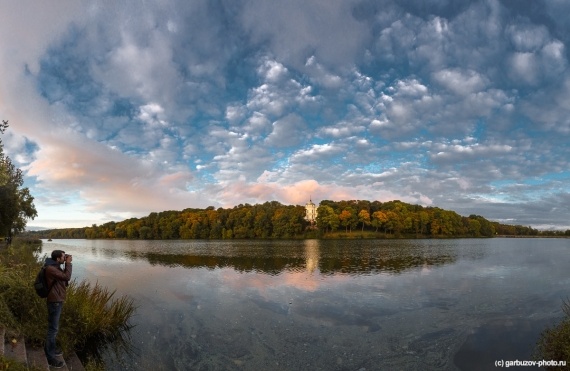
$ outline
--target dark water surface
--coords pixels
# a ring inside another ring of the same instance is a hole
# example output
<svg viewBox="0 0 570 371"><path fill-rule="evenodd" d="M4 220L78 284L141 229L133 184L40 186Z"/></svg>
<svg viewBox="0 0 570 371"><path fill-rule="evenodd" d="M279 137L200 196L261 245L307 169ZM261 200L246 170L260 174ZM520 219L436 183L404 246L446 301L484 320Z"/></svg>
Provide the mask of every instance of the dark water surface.
<svg viewBox="0 0 570 371"><path fill-rule="evenodd" d="M56 240L44 243L44 253L58 248L74 255L74 276L102 284L132 297L139 307L133 321L136 326L130 333L137 353L123 363L110 356L112 370L493 370L495 360L530 360L540 331L562 319L561 301L570 296L570 239L502 239L362 241L154 241Z"/></svg>

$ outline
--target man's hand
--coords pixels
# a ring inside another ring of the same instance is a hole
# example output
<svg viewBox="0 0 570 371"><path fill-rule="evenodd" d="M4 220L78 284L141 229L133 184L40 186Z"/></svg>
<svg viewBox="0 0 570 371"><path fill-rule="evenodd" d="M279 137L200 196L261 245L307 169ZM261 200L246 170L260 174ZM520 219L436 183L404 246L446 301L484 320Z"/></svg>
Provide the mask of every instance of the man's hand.
<svg viewBox="0 0 570 371"><path fill-rule="evenodd" d="M66 264L72 263L72 259L73 259L71 255L66 255L66 256L65 260Z"/></svg>

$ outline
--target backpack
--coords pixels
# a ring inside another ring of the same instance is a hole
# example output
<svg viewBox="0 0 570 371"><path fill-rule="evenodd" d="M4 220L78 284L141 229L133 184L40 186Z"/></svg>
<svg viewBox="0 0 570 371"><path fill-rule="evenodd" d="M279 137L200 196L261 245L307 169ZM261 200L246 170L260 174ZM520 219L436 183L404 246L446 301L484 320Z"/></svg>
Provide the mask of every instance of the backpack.
<svg viewBox="0 0 570 371"><path fill-rule="evenodd" d="M48 288L45 269L46 271L46 266L43 266L39 272L38 273L34 282L34 288L37 294L42 298L47 298L47 297L53 286Z"/></svg>

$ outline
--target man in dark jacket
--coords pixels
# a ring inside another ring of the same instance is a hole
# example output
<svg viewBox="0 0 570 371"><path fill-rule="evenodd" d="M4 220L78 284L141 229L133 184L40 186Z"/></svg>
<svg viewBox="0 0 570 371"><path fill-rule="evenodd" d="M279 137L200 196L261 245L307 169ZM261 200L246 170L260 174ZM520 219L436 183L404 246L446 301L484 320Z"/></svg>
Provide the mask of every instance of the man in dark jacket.
<svg viewBox="0 0 570 371"><path fill-rule="evenodd" d="M51 258L47 258L45 262L46 270L45 270L47 285L49 292L47 297L48 317L48 328L46 342L44 350L50 366L57 368L63 367L64 363L55 357L62 355L61 350L56 350L56 337L59 327L59 320L63 304L66 297L66 289L72 274L72 255L66 255L64 251L60 250L54 250L51 254ZM62 270L61 266L64 262L66 267Z"/></svg>

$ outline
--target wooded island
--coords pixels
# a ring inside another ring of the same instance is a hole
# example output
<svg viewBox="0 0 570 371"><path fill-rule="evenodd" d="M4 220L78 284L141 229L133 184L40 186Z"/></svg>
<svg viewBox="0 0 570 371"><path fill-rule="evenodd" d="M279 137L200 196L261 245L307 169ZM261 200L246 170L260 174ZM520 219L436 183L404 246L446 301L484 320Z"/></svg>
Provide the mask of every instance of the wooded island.
<svg viewBox="0 0 570 371"><path fill-rule="evenodd" d="M129 219L119 222L113 222L81 228L55 229L26 233L41 238L134 239L199 239L334 238L440 238L514 236L570 236L570 231L541 231L528 227L517 225L507 225L490 221L479 215L462 216L453 211L410 204L397 200L387 202L359 200L341 201L322 200L316 210L315 224L307 219L306 207L297 205L284 205L276 201L253 205L241 204L232 208L220 208L208 207L204 209L189 208L179 211L152 212L146 217Z"/></svg>

